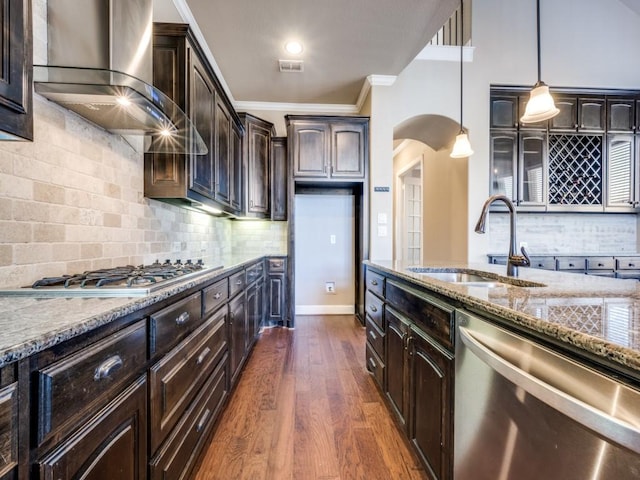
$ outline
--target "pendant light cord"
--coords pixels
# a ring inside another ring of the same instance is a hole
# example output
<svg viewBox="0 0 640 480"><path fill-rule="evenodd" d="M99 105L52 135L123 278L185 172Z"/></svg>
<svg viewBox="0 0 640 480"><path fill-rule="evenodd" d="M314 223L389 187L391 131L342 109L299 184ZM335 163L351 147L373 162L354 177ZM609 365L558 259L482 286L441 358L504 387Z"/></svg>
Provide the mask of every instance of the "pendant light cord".
<svg viewBox="0 0 640 480"><path fill-rule="evenodd" d="M541 53L540 30L540 0L537 0L536 5L537 3L537 13L536 11L537 19L536 27L537 37L537 58L538 80L538 85L541 81L541 56L540 51Z"/></svg>
<svg viewBox="0 0 640 480"><path fill-rule="evenodd" d="M461 0L460 15L461 20L460 23L460 73L460 133L464 133L463 124L463 55L464 33L464 0Z"/></svg>

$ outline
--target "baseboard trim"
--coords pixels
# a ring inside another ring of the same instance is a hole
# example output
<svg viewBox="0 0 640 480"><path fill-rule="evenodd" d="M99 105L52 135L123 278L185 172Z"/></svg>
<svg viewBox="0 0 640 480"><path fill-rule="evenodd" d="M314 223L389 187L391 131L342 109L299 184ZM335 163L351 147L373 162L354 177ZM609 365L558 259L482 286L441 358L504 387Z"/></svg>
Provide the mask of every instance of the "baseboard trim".
<svg viewBox="0 0 640 480"><path fill-rule="evenodd" d="M295 315L346 315L355 314L355 305L296 305L295 310Z"/></svg>

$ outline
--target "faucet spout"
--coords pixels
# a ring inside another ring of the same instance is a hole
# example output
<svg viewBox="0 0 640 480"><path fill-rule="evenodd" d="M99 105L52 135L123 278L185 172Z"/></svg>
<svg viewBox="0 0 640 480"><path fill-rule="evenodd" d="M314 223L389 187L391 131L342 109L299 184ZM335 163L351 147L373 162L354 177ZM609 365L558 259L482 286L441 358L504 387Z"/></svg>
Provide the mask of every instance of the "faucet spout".
<svg viewBox="0 0 640 480"><path fill-rule="evenodd" d="M485 202L482 208L482 211L475 228L475 233L484 234L486 229L486 221L488 217L490 207L494 202L499 201L503 202L508 207L510 218L510 242L507 266L507 276L518 276L518 267L522 266L526 267L530 266L530 259L524 247L521 248L522 255L515 254L517 250L516 231L517 225L516 210L512 201L504 195L498 194L489 197Z"/></svg>

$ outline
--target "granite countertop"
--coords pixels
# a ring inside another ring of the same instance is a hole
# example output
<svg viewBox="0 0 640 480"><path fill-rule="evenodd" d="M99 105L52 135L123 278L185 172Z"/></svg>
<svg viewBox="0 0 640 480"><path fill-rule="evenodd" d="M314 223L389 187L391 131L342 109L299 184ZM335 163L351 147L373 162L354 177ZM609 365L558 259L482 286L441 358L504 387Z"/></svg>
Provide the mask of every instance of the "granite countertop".
<svg viewBox="0 0 640 480"><path fill-rule="evenodd" d="M223 276L234 269L264 257L262 256L236 256L220 259L224 268L213 270L193 279L171 285L142 297L80 297L66 298L62 297L0 296L0 367L12 362L26 357L99 327L193 287ZM268 257L277 257L280 255L268 255Z"/></svg>
<svg viewBox="0 0 640 480"><path fill-rule="evenodd" d="M527 287L500 284L494 287L468 286L441 281L409 270L405 265L388 261L368 261L364 263L461 302L475 310L489 313L558 341L565 343L601 358L633 370L640 374L640 283L636 280L625 280L520 267L518 279L538 283L545 286ZM459 268L465 271L482 271L493 277L506 277L506 267L502 265L478 264L425 264L424 267L434 271L445 271L449 268Z"/></svg>

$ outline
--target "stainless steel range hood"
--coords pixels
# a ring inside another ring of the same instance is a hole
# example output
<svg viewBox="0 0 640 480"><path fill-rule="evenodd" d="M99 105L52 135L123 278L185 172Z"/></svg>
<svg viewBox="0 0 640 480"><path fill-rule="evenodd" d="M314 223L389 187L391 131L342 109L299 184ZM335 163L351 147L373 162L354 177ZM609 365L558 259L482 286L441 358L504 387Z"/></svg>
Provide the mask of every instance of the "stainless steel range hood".
<svg viewBox="0 0 640 480"><path fill-rule="evenodd" d="M207 147L187 116L173 101L152 85L152 18L153 0L47 0L48 44L48 65L34 65L34 87L36 92L114 133L126 136L141 135L145 136L144 149L148 152L207 154Z"/></svg>

